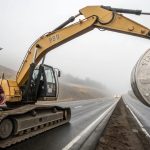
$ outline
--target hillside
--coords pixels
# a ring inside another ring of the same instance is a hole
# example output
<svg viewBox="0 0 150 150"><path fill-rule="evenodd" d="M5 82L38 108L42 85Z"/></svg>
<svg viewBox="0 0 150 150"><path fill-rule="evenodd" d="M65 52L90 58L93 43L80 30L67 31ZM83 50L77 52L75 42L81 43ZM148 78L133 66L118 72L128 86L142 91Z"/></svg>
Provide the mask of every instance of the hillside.
<svg viewBox="0 0 150 150"><path fill-rule="evenodd" d="M10 79L14 79L15 77L16 71L13 70L9 68L5 67L1 65L0 66L0 78L4 72L5 78Z"/></svg>
<svg viewBox="0 0 150 150"><path fill-rule="evenodd" d="M68 74L69 75L61 75L63 76L59 78L59 95L58 100L77 100L88 99L92 99L100 97L104 97L109 95L109 93L105 91L109 91L105 88L105 86L97 82L90 79L86 79L84 80L73 76ZM0 65L0 74L5 73L5 78L12 79L16 78L15 77L16 72L15 71L8 68Z"/></svg>
<svg viewBox="0 0 150 150"><path fill-rule="evenodd" d="M62 77L60 77L59 82L60 84L59 99L72 100L87 99L91 99L100 97L104 97L110 95L110 92L106 92L108 91L105 86L100 83L97 82L90 79L86 79L84 80L73 76L69 74L62 75Z"/></svg>

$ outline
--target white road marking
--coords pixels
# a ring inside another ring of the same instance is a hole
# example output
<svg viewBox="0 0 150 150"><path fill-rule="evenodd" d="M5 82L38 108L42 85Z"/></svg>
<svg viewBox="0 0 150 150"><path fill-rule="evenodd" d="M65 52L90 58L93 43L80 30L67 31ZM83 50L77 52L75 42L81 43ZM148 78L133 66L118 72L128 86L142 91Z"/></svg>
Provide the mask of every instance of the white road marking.
<svg viewBox="0 0 150 150"><path fill-rule="evenodd" d="M98 122L103 119L111 109L115 106L118 101L111 106L104 112L94 121L86 128L77 136L69 143L61 150L68 150L79 140L91 129L92 129L94 125L95 126L100 123Z"/></svg>
<svg viewBox="0 0 150 150"><path fill-rule="evenodd" d="M129 110L139 125L144 133L145 133L146 136L150 138L150 135L144 127L140 121L136 116L132 110L130 109L131 105L129 108L129 105L124 101L126 105L126 106ZM132 107L132 109L133 109L133 108Z"/></svg>
<svg viewBox="0 0 150 150"><path fill-rule="evenodd" d="M75 109L83 107L81 104L80 106L73 107L75 108Z"/></svg>

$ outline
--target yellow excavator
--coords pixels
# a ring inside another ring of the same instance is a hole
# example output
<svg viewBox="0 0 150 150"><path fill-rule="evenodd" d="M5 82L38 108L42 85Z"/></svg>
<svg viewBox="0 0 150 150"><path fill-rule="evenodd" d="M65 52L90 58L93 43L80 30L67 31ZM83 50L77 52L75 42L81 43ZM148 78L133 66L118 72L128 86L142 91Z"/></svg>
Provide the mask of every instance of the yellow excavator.
<svg viewBox="0 0 150 150"><path fill-rule="evenodd" d="M70 121L71 116L71 112L70 108L64 108L56 106L48 106L38 105L35 103L39 100L56 100L58 95L58 81L57 79L60 75L60 71L50 66L44 64L45 55L50 51L63 44L94 29L95 28L113 31L131 35L145 38L150 40L150 29L122 15L122 13L141 15L141 14L150 15L150 13L144 13L140 10L134 10L126 9L114 8L107 6L87 6L79 11L79 14L71 17L66 21L54 30L43 35L32 44L27 53L24 59L16 76L16 80L8 80L3 77L0 81L1 90L1 101L5 101L6 106L0 106L0 147L6 147L21 141L55 127L66 123ZM84 19L78 21L78 22L70 24L72 22L80 15L84 15Z"/></svg>

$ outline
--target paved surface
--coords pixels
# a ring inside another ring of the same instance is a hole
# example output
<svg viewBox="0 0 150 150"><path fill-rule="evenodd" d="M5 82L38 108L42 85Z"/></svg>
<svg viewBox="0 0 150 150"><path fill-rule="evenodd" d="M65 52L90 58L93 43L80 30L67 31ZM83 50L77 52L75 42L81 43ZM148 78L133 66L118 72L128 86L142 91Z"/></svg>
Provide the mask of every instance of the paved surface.
<svg viewBox="0 0 150 150"><path fill-rule="evenodd" d="M147 106L142 103L137 99L132 97L133 96L125 95L124 94L123 99L125 102L133 112L142 124L143 126L150 135L150 107Z"/></svg>
<svg viewBox="0 0 150 150"><path fill-rule="evenodd" d="M97 118L111 106L116 102L116 100L112 98L102 98L104 99L84 100L80 101L64 102L59 103L56 105L63 106L67 106L71 107L72 115L72 117L70 123L67 124L56 128L41 134L37 136L31 138L27 140L7 148L9 150L46 150L50 149L55 150L60 150L62 149L76 137L86 128L92 124Z"/></svg>

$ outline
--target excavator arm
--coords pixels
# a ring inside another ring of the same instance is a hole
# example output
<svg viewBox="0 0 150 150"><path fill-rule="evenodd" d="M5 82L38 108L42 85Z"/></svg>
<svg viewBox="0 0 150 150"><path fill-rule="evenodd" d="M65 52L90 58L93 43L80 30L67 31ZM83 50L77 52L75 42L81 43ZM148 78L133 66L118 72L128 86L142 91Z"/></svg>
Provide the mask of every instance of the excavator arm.
<svg viewBox="0 0 150 150"><path fill-rule="evenodd" d="M33 44L28 51L24 59L18 72L16 77L16 81L11 81L7 80L7 84L6 82L3 87L3 88L6 94L7 92L7 101L11 101L12 98L14 102L15 101L20 101L22 97L20 89L27 81L29 76L30 64L33 62L37 65L40 61L48 52L61 45L71 40L96 28L109 30L122 33L136 36L145 38L150 39L150 29L126 17L119 13L118 12L130 13L137 14L137 11L132 10L120 10L110 8L112 7L100 6L87 6L79 11L79 14L74 17L69 18L68 20L58 27L53 31L45 34L42 36L36 41ZM82 20L80 20L76 23L69 25L68 24L73 21L76 20L74 19L80 15L82 15L86 18ZM10 90L6 90L8 89L8 86ZM14 98L17 97L19 98Z"/></svg>
<svg viewBox="0 0 150 150"><path fill-rule="evenodd" d="M85 16L85 18L90 17L88 16L93 16L93 15L97 17L97 21L94 24L94 26L100 28L108 30L132 35L146 38L150 39L150 29L126 17L121 14L118 14L115 10L113 11L105 9L108 7L100 6L102 7L96 6L89 6L80 10L81 14Z"/></svg>

